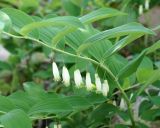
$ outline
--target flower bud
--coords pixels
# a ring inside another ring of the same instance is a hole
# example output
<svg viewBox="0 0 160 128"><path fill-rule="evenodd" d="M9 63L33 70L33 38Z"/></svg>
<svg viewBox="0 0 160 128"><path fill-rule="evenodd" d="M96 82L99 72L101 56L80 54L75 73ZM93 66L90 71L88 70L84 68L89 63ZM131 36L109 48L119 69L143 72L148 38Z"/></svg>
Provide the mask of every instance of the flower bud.
<svg viewBox="0 0 160 128"><path fill-rule="evenodd" d="M83 83L82 77L79 69L78 69L74 71L74 80L77 87L79 88Z"/></svg>
<svg viewBox="0 0 160 128"><path fill-rule="evenodd" d="M143 14L143 5L139 5L139 15Z"/></svg>
<svg viewBox="0 0 160 128"><path fill-rule="evenodd" d="M55 124L54 123L54 128L62 128L62 125L59 123Z"/></svg>
<svg viewBox="0 0 160 128"><path fill-rule="evenodd" d="M62 125L60 124L58 124L58 128L62 128Z"/></svg>
<svg viewBox="0 0 160 128"><path fill-rule="evenodd" d="M54 79L55 81L59 81L60 79L60 74L56 63L54 61L52 64L52 68Z"/></svg>
<svg viewBox="0 0 160 128"><path fill-rule="evenodd" d="M149 4L150 0L145 0L145 9L148 10L149 8Z"/></svg>
<svg viewBox="0 0 160 128"><path fill-rule="evenodd" d="M91 81L91 77L89 72L87 72L86 75L86 86L87 90L92 90L93 86L92 82Z"/></svg>
<svg viewBox="0 0 160 128"><path fill-rule="evenodd" d="M97 92L101 92L102 86L101 81L98 75L99 74L95 74L95 81Z"/></svg>
<svg viewBox="0 0 160 128"><path fill-rule="evenodd" d="M108 82L107 80L104 80L104 83L102 85L102 92L104 96L107 96L109 91L109 87Z"/></svg>
<svg viewBox="0 0 160 128"><path fill-rule="evenodd" d="M62 75L63 81L65 86L69 86L70 84L70 77L68 69L64 66L63 67L62 71Z"/></svg>

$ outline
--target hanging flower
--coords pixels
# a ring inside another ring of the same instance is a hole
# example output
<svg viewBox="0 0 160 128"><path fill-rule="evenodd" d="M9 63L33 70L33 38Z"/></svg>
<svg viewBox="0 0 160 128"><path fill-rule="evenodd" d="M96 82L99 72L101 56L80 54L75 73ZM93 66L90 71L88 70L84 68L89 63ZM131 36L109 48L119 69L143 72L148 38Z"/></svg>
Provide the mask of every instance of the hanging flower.
<svg viewBox="0 0 160 128"><path fill-rule="evenodd" d="M62 125L60 124L59 123L57 128L62 128Z"/></svg>
<svg viewBox="0 0 160 128"><path fill-rule="evenodd" d="M86 87L88 91L89 89L89 91L93 89L93 85L91 81L91 77L89 72L87 72L86 75Z"/></svg>
<svg viewBox="0 0 160 128"><path fill-rule="evenodd" d="M143 14L143 5L139 5L139 15Z"/></svg>
<svg viewBox="0 0 160 128"><path fill-rule="evenodd" d="M54 124L54 128L62 128L62 125L60 124Z"/></svg>
<svg viewBox="0 0 160 128"><path fill-rule="evenodd" d="M59 81L60 79L60 74L56 63L54 61L52 64L52 68L54 79L55 81Z"/></svg>
<svg viewBox="0 0 160 128"><path fill-rule="evenodd" d="M62 76L64 84L64 85L69 86L70 84L70 77L68 69L64 66L63 67L62 72Z"/></svg>
<svg viewBox="0 0 160 128"><path fill-rule="evenodd" d="M74 80L77 87L79 88L83 83L82 77L79 69L78 69L74 71Z"/></svg>
<svg viewBox="0 0 160 128"><path fill-rule="evenodd" d="M145 9L148 10L149 8L149 4L150 0L145 0Z"/></svg>
<svg viewBox="0 0 160 128"><path fill-rule="evenodd" d="M109 91L109 87L108 82L107 80L104 80L104 83L102 85L102 92L104 96L107 96Z"/></svg>
<svg viewBox="0 0 160 128"><path fill-rule="evenodd" d="M101 81L98 75L99 74L95 74L95 81L97 92L101 92L102 86Z"/></svg>

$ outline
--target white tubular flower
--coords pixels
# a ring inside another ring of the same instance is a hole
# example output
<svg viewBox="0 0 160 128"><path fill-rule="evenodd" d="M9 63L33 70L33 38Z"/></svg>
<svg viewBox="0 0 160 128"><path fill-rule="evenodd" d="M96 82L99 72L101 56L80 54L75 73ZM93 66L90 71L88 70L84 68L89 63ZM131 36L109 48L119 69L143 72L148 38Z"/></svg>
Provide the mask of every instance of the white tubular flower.
<svg viewBox="0 0 160 128"><path fill-rule="evenodd" d="M95 74L95 81L97 92L101 92L102 86L101 81L98 75L99 74Z"/></svg>
<svg viewBox="0 0 160 128"><path fill-rule="evenodd" d="M82 77L79 69L78 69L74 71L74 80L77 87L79 88L83 83Z"/></svg>
<svg viewBox="0 0 160 128"><path fill-rule="evenodd" d="M70 77L68 69L64 66L63 67L62 71L62 75L63 81L65 86L69 86L70 84Z"/></svg>
<svg viewBox="0 0 160 128"><path fill-rule="evenodd" d="M149 4L150 0L145 0L145 9L148 10L149 8Z"/></svg>
<svg viewBox="0 0 160 128"><path fill-rule="evenodd" d="M102 85L102 92L104 96L107 96L109 91L109 87L108 82L107 80L104 80L104 83Z"/></svg>
<svg viewBox="0 0 160 128"><path fill-rule="evenodd" d="M61 124L54 124L54 128L62 128Z"/></svg>
<svg viewBox="0 0 160 128"><path fill-rule="evenodd" d="M143 5L139 5L139 15L143 14Z"/></svg>
<svg viewBox="0 0 160 128"><path fill-rule="evenodd" d="M93 86L92 82L91 81L91 77L89 72L87 72L86 75L86 86L87 90L90 90L88 91L92 90Z"/></svg>
<svg viewBox="0 0 160 128"><path fill-rule="evenodd" d="M62 125L60 124L59 123L57 128L62 128Z"/></svg>
<svg viewBox="0 0 160 128"><path fill-rule="evenodd" d="M55 81L59 81L60 79L60 74L56 63L54 61L52 64L52 68L54 79Z"/></svg>

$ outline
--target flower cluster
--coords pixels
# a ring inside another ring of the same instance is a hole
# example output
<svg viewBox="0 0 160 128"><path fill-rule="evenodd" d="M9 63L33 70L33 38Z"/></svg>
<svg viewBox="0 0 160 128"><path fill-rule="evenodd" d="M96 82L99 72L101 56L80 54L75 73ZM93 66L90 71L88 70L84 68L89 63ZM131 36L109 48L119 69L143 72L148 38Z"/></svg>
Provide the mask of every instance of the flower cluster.
<svg viewBox="0 0 160 128"><path fill-rule="evenodd" d="M145 10L149 10L149 8L150 0L145 0L144 6ZM142 3L140 6L139 4L139 15L143 14L143 9L144 11Z"/></svg>
<svg viewBox="0 0 160 128"><path fill-rule="evenodd" d="M92 89L95 87L93 83L92 82L91 77L89 72L86 73L85 83L84 84L83 79L82 77L79 69L76 69L74 72L74 81L77 88L79 88L84 85L85 85L88 91L94 90ZM105 79L103 83L102 83L100 78L97 73L96 75L95 73L95 79L96 91L97 93L101 93L105 96L107 96L109 91L109 87L107 79L106 81ZM70 84L70 75L68 70L65 65L64 67L63 65L62 72L62 78L64 85L68 87ZM52 66L53 76L55 81L60 81L61 79L60 73L56 63L54 62L53 61Z"/></svg>

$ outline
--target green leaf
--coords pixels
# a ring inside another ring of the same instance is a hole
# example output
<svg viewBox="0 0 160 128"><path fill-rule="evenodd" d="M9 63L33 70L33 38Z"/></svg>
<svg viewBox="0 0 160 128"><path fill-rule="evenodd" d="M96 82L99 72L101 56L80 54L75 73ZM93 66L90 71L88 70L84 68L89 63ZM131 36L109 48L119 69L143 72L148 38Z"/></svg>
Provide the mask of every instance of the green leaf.
<svg viewBox="0 0 160 128"><path fill-rule="evenodd" d="M23 12L19 10L11 8L5 8L0 11L2 11L8 15L11 20L12 24L12 28L17 32L19 33L22 27L24 27L24 26L33 22L35 21L30 17L30 16ZM35 30L31 32L30 35L32 37L38 38L38 31Z"/></svg>
<svg viewBox="0 0 160 128"><path fill-rule="evenodd" d="M115 44L107 51L105 53L103 56L103 59L106 59L115 53L120 50L133 41L138 38L142 36L141 34L131 34L126 37L122 39Z"/></svg>
<svg viewBox="0 0 160 128"><path fill-rule="evenodd" d="M27 102L17 98L13 99L15 98L9 98L11 102L12 100L12 102L15 106L15 109L20 109L26 112L28 112L28 111L30 108L31 107Z"/></svg>
<svg viewBox="0 0 160 128"><path fill-rule="evenodd" d="M98 94L93 92L93 93L88 94L85 98L87 98L88 101L93 104L98 104L102 103L106 101L106 99L102 94Z"/></svg>
<svg viewBox="0 0 160 128"><path fill-rule="evenodd" d="M55 27L46 27L44 28L45 27L37 29L39 30L39 39L43 41L43 42L49 46L52 46L52 42L53 38L54 37L59 33L60 29L61 28ZM64 45L64 41L60 41L57 45L57 48L59 48L63 49Z"/></svg>
<svg viewBox="0 0 160 128"><path fill-rule="evenodd" d="M3 124L5 128L14 128L12 127L17 128L32 128L32 124L30 119L29 118L26 114L26 112L25 114L22 110L16 109L12 111L11 111L6 114L2 116L1 116L0 120L2 124L2 126Z"/></svg>
<svg viewBox="0 0 160 128"><path fill-rule="evenodd" d="M7 98L8 97L0 96L0 114L2 112L3 113L7 112L15 108L15 106L12 102L12 101Z"/></svg>
<svg viewBox="0 0 160 128"><path fill-rule="evenodd" d="M52 71L50 70L40 70L33 74L33 77L37 77L42 79L46 79L51 78L52 74Z"/></svg>
<svg viewBox="0 0 160 128"><path fill-rule="evenodd" d="M116 123L115 128L130 128L126 125L122 124L117 124Z"/></svg>
<svg viewBox="0 0 160 128"><path fill-rule="evenodd" d="M140 83L144 83L151 77L153 72L154 72L153 67L153 63L148 57L144 57L144 58L138 68L136 72L136 75L137 79Z"/></svg>
<svg viewBox="0 0 160 128"><path fill-rule="evenodd" d="M136 128L148 128L150 127L146 125L144 121L144 125L142 122L139 122L136 124Z"/></svg>
<svg viewBox="0 0 160 128"><path fill-rule="evenodd" d="M92 106L92 104L88 102L88 100L86 98L78 96L68 96L65 98L67 102L71 104L74 109L78 109L79 110L88 108Z"/></svg>
<svg viewBox="0 0 160 128"><path fill-rule="evenodd" d="M109 118L113 118L111 117L119 111L118 108L111 104L107 103L104 103L100 105L91 113L91 117L90 117L93 121L98 122L98 121L102 122L103 121L108 117Z"/></svg>
<svg viewBox="0 0 160 128"><path fill-rule="evenodd" d="M93 46L88 49L87 49L90 55L100 62L102 61L103 57L107 50L108 51L112 46L113 48L111 41L107 40L101 40L103 41L96 42Z"/></svg>
<svg viewBox="0 0 160 128"><path fill-rule="evenodd" d="M5 70L3 69L11 70L11 66L6 62L2 61L0 61L0 69L2 69Z"/></svg>
<svg viewBox="0 0 160 128"><path fill-rule="evenodd" d="M0 32L3 28L4 30L5 31L9 31L12 25L11 21L8 15L1 11L0 12Z"/></svg>
<svg viewBox="0 0 160 128"><path fill-rule="evenodd" d="M141 116L141 118L145 120L152 121L156 120L156 118L160 117L160 109L158 108L156 109L149 109L144 112Z"/></svg>
<svg viewBox="0 0 160 128"><path fill-rule="evenodd" d="M88 31L87 31L83 29L85 31L78 30L71 33L66 36L65 41L66 39L66 44L76 51L78 48L82 43L83 41L84 43L84 41L88 36Z"/></svg>
<svg viewBox="0 0 160 128"><path fill-rule="evenodd" d="M140 24L138 23L130 23L123 25L112 29L103 31L96 34L90 37L86 40L83 43L78 49L77 51L80 53L81 52L85 49L87 48L96 42L107 38L107 39L119 37L131 34L138 34L142 35L147 34L156 34L153 31L147 28L146 28Z"/></svg>
<svg viewBox="0 0 160 128"><path fill-rule="evenodd" d="M24 90L28 93L29 97L35 102L37 102L43 100L45 97L46 99L46 93L42 87L42 85L37 84L33 82L26 82L22 85L24 86Z"/></svg>
<svg viewBox="0 0 160 128"><path fill-rule="evenodd" d="M109 67L109 68L112 72L115 76L116 75L120 73L120 72L128 63L127 59L122 56L118 54L116 54L112 56L105 60L104 64L108 67Z"/></svg>
<svg viewBox="0 0 160 128"><path fill-rule="evenodd" d="M75 16L79 16L80 15L80 11L81 11L80 7L79 7L71 2L71 0L62 0L62 6L64 7L65 11L66 11L71 15Z"/></svg>
<svg viewBox="0 0 160 128"><path fill-rule="evenodd" d="M151 46L147 48L147 54L149 54L156 51L158 49L160 49L160 41L158 41Z"/></svg>
<svg viewBox="0 0 160 128"><path fill-rule="evenodd" d="M92 12L81 17L80 18L81 22L85 23L83 24L88 24L102 19L116 16L121 15L122 15L126 14L115 9L109 8L100 8L100 9L93 11Z"/></svg>
<svg viewBox="0 0 160 128"><path fill-rule="evenodd" d="M122 78L129 77L132 73L136 72L137 69L144 57L146 52L146 50L145 50L141 52L142 53L138 55L140 56L138 56L133 60L130 62L125 66L121 69L117 76L117 78Z"/></svg>
<svg viewBox="0 0 160 128"><path fill-rule="evenodd" d="M43 100L39 102L32 107L31 108L29 112L30 115L43 113L54 114L62 113L65 112L63 113L67 112L71 112L73 110L71 105L63 98L56 98L52 97L54 98L49 98L45 100Z"/></svg>
<svg viewBox="0 0 160 128"><path fill-rule="evenodd" d="M141 115L146 111L150 109L152 109L150 108L154 105L150 102L152 101L147 100L143 100L145 101L142 101L139 107L139 115Z"/></svg>
<svg viewBox="0 0 160 128"><path fill-rule="evenodd" d="M144 85L143 84L139 90L138 89L137 95L140 95L144 90L146 88L151 84L160 79L160 69L157 69L156 71L155 69L151 76L146 82Z"/></svg>
<svg viewBox="0 0 160 128"><path fill-rule="evenodd" d="M60 32L57 33L59 34L55 34L57 35L53 37L52 42L52 46L56 46L59 41L66 35L76 30L77 29L73 27L69 27L68 26L64 27Z"/></svg>
<svg viewBox="0 0 160 128"><path fill-rule="evenodd" d="M160 96L153 96L152 95L151 100L155 105L160 106Z"/></svg>
<svg viewBox="0 0 160 128"><path fill-rule="evenodd" d="M4 29L5 25L4 23L0 21L0 35L2 31Z"/></svg>
<svg viewBox="0 0 160 128"><path fill-rule="evenodd" d="M83 28L83 24L80 22L78 18L71 16L61 16L53 18L52 18L36 22L31 23L23 27L20 31L21 34L26 35L33 30L37 28L47 27L56 26L54 27L61 26L70 26L76 28L78 27Z"/></svg>
<svg viewBox="0 0 160 128"><path fill-rule="evenodd" d="M29 96L28 93L21 91L17 91L8 96L8 98L12 101L16 100L25 102L27 104L31 107L31 106L35 104L35 102L32 98L32 97ZM20 104L19 103L12 103L14 104L18 107L22 107L18 105Z"/></svg>

